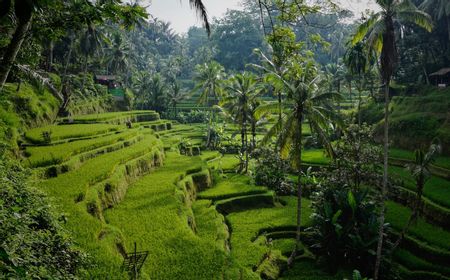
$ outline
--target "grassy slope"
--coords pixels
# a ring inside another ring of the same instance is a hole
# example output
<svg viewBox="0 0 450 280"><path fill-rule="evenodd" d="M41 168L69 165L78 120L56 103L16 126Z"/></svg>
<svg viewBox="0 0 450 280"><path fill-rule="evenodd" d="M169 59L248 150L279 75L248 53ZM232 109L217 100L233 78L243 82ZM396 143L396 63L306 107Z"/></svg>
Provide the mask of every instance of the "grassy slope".
<svg viewBox="0 0 450 280"><path fill-rule="evenodd" d="M198 157L191 157L181 156L174 153L168 153L164 166L143 178L128 191L125 201L118 206L106 212L106 218L109 223L121 228L128 248L132 248L132 244L136 241L140 248L150 250L150 255L142 271L151 279L221 279L227 268L228 262L227 257L223 249L218 246L214 239L200 238L188 227L187 222L178 215L179 209L179 202L174 198L176 178L187 170L202 164Z"/></svg>
<svg viewBox="0 0 450 280"><path fill-rule="evenodd" d="M107 124L93 124L89 125L76 124L72 125L53 125L41 127L29 130L25 134L26 139L34 143L39 143L44 142L42 135L45 132L51 132L51 142L55 141L73 138L78 138L97 135L115 131L119 130L119 126L115 125Z"/></svg>
<svg viewBox="0 0 450 280"><path fill-rule="evenodd" d="M39 90L26 83L22 84L19 91L16 91L18 85L7 83L4 88L0 97L0 141L5 141L15 148L17 139L20 133L22 133L24 129L49 123L55 116L58 109L58 102L46 89Z"/></svg>
<svg viewBox="0 0 450 280"><path fill-rule="evenodd" d="M426 183L424 189L424 196L428 198L432 201L447 208L450 208L450 181L435 176L431 176L431 177ZM392 178L401 179L403 180L405 184L404 186L409 189L415 191L416 189L416 185L415 181L410 174L405 168L392 166L389 169L389 174Z"/></svg>
<svg viewBox="0 0 450 280"><path fill-rule="evenodd" d="M157 139L151 135L146 135L145 139L137 144L118 151L100 156L88 161L78 169L72 172L62 174L55 178L39 182L38 187L54 198L56 204L59 210L68 218L67 227L73 234L76 242L94 258L94 262L97 266L90 269L90 277L108 277L120 279L123 277L119 269L122 259L115 247L116 238L120 238L120 234L118 230L107 226L98 219L87 212L86 203L75 203L75 198L80 194L86 194L93 185L98 182L109 177L112 173L115 167L120 163L124 163L130 160L146 153L151 147L157 143ZM101 231L111 233L102 238L99 238Z"/></svg>

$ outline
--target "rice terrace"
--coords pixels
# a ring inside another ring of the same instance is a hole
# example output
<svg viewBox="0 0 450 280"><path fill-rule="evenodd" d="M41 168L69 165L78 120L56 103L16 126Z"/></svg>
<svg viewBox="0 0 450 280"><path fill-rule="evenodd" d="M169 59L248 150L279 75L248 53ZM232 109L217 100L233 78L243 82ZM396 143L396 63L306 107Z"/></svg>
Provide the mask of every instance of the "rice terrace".
<svg viewBox="0 0 450 280"><path fill-rule="evenodd" d="M0 0L0 279L66 279L257 280L261 279L300 280L450 280L450 0L244 0L240 1L186 0L123 1L119 0Z"/></svg>

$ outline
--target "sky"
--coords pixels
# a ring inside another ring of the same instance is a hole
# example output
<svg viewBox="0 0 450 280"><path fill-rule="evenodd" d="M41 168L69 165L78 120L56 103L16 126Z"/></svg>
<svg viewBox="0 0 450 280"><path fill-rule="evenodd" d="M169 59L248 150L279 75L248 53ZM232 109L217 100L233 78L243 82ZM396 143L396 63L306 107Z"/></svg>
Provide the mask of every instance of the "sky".
<svg viewBox="0 0 450 280"><path fill-rule="evenodd" d="M181 33L187 32L190 26L195 25L201 25L201 23L196 16L195 11L191 10L189 4L189 0L152 0L145 2L150 2L148 9L150 14L162 20L171 22L171 26L176 32ZM214 17L221 17L229 9L239 9L240 0L203 0L208 12L210 19ZM353 11L358 16L366 9L372 9L375 7L374 0L337 0L340 1L342 6Z"/></svg>

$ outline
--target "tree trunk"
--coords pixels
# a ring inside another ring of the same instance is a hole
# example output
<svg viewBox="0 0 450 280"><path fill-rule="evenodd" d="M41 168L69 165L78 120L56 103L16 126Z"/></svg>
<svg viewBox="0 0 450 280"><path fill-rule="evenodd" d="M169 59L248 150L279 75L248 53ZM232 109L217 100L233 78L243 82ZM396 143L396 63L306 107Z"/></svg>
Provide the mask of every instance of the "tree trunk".
<svg viewBox="0 0 450 280"><path fill-rule="evenodd" d="M210 114L207 126L207 140L206 147L210 148L211 135L211 131L212 115L212 107L210 110Z"/></svg>
<svg viewBox="0 0 450 280"><path fill-rule="evenodd" d="M297 186L297 211L296 216L297 214L296 221L296 241L294 249L291 254L288 260L288 266L291 266L293 263L297 254L298 248L300 242L301 234L301 229L302 195L302 185L301 181L302 171L301 167L302 145L302 128L303 114L301 111L298 116L298 124L295 143L295 147L298 151L297 168L297 175L298 179Z"/></svg>
<svg viewBox="0 0 450 280"><path fill-rule="evenodd" d="M88 64L88 58L87 54L85 58L84 73L81 87L81 91L83 92L85 85L87 72Z"/></svg>
<svg viewBox="0 0 450 280"><path fill-rule="evenodd" d="M387 194L388 188L388 163L389 139L388 135L389 127L389 106L390 98L389 94L390 88L390 79L387 79L385 87L385 97L384 120L383 162L383 178L381 196L380 202L381 206L380 217L379 222L378 239L375 264L374 271L374 280L379 280L379 271L381 263L383 242L384 233L385 213L386 209L385 202Z"/></svg>
<svg viewBox="0 0 450 280"><path fill-rule="evenodd" d="M32 20L32 16L28 17L30 18L24 19L19 19L18 24L15 31L10 43L7 48L0 65L0 92L2 91L5 84L9 75L11 69L23 42L26 35L31 26Z"/></svg>
<svg viewBox="0 0 450 280"><path fill-rule="evenodd" d="M256 148L256 122L254 119L252 122L252 128L251 126L252 134L252 150Z"/></svg>

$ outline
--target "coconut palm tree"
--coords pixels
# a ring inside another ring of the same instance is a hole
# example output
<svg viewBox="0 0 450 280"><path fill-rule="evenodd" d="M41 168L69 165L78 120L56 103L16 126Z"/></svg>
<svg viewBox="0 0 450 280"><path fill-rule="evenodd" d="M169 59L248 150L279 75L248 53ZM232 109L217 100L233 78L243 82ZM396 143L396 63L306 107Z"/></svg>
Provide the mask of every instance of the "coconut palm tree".
<svg viewBox="0 0 450 280"><path fill-rule="evenodd" d="M388 130L389 102L390 98L389 93L391 80L395 70L395 66L398 59L395 31L396 24L414 23L419 26L431 31L432 25L430 16L424 12L417 9L415 5L409 0L376 0L380 7L380 11L373 14L358 27L357 31L352 40L353 45L355 45L363 40L369 49L373 50L379 55L380 63L380 72L385 91L384 95L385 99L384 122L383 182L382 186L380 203L381 205L379 235L376 260L374 268L374 280L378 280L383 242L385 213L385 201L387 193L388 179Z"/></svg>
<svg viewBox="0 0 450 280"><path fill-rule="evenodd" d="M356 75L358 79L357 83L358 95L358 103L357 107L358 115L358 125L361 126L361 95L364 85L364 75L370 68L371 61L366 49L365 48L364 44L361 42L357 44L349 47L344 57L344 61L351 75Z"/></svg>
<svg viewBox="0 0 450 280"><path fill-rule="evenodd" d="M173 110L174 117L178 116L177 115L177 105L182 101L187 98L188 94L184 90L183 92L178 82L174 82L171 87L167 94L167 95L169 106L171 106Z"/></svg>
<svg viewBox="0 0 450 280"><path fill-rule="evenodd" d="M106 62L108 69L107 74L111 73L118 74L124 73L130 65L130 60L131 52L130 45L124 39L120 33L111 34L111 40L110 38L111 44L106 48L105 55Z"/></svg>
<svg viewBox="0 0 450 280"><path fill-rule="evenodd" d="M200 92L200 96L197 103L203 104L205 107L209 107L210 112L207 127L207 141L206 145L208 148L210 144L211 128L211 123L213 119L214 110L213 110L212 106L217 104L222 90L222 86L224 74L224 69L222 65L215 61L211 61L211 62L196 66L196 72L194 78L196 85L193 90L193 92Z"/></svg>
<svg viewBox="0 0 450 280"><path fill-rule="evenodd" d="M257 78L254 74L247 72L234 75L229 81L229 85L226 87L227 93L222 102L221 103L222 106L241 128L241 154L245 156L245 161L241 163L241 171L248 172L248 166L249 152L250 148L248 138L248 127L253 128L252 123L253 114L252 113L254 105L257 101L258 96L262 89L261 85L258 83Z"/></svg>
<svg viewBox="0 0 450 280"><path fill-rule="evenodd" d="M272 127L264 138L262 143L268 143L269 139L276 135L280 135L279 139L280 151L282 158L290 158L298 176L297 191L297 209L296 232L296 245L287 263L292 264L295 258L300 243L301 227L302 183L301 177L303 173L301 168L302 144L303 137L302 132L302 125L307 118L312 128L326 144L327 149L333 155L331 147L325 136L327 128L330 127L330 120L337 117L332 108L332 104L329 102L334 95L334 93L327 91L322 91L319 85L321 81L321 76L314 60L310 59L303 59L298 54L289 59L287 66L281 75L274 71L267 72L268 80L274 83L284 85L284 89L287 94L287 101L284 107L284 114L282 119L283 125L277 124ZM269 103L261 106L258 111L258 115L270 112L274 113L278 112L278 103Z"/></svg>

